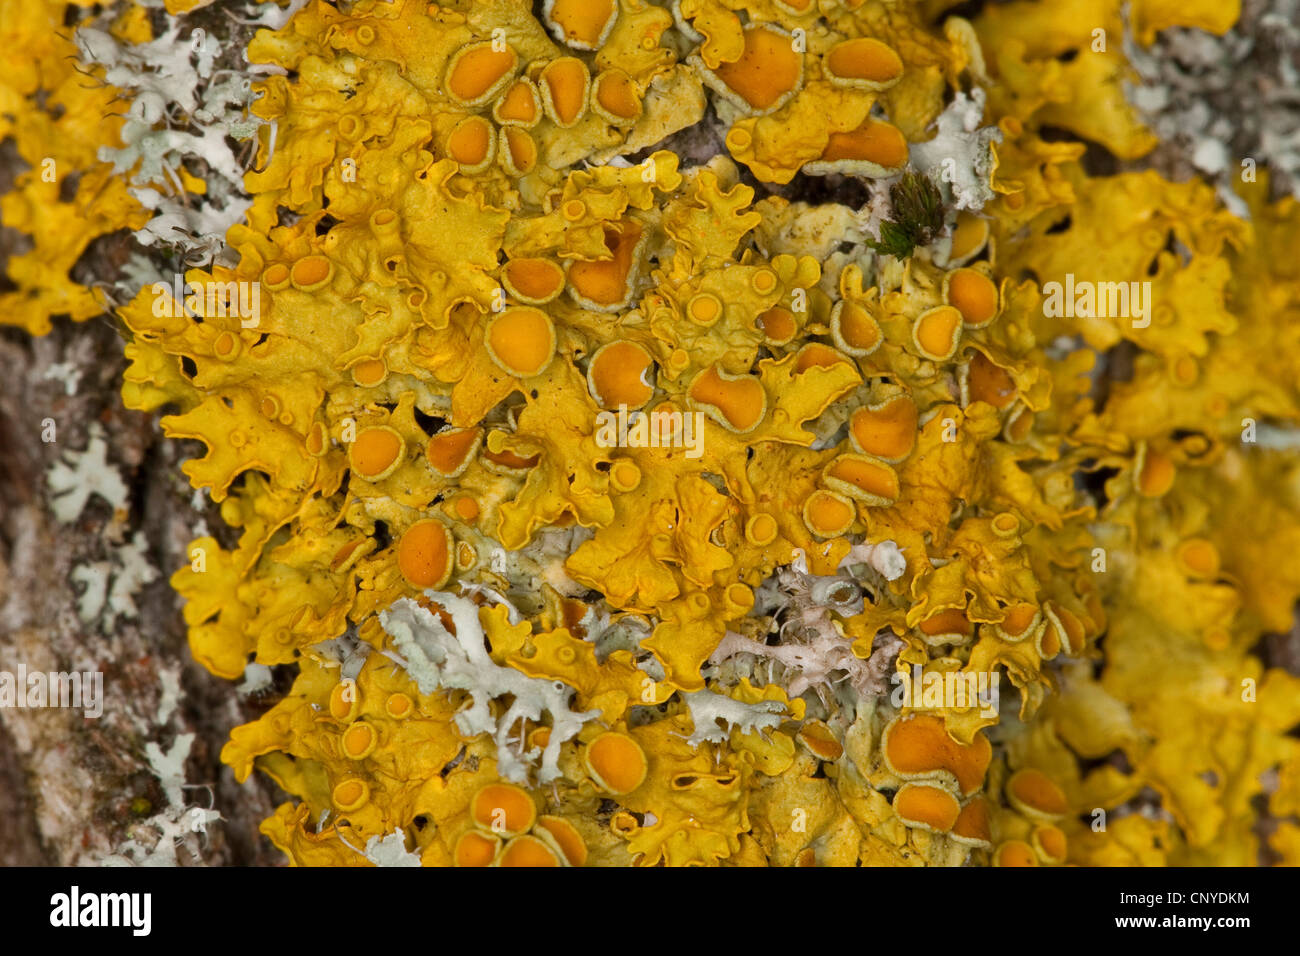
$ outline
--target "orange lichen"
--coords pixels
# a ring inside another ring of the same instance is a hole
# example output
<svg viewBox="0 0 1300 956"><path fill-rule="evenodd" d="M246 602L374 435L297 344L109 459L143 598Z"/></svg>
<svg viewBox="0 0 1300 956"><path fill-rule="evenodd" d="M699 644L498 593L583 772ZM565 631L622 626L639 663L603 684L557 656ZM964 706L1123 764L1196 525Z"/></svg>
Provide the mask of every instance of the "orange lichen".
<svg viewBox="0 0 1300 956"><path fill-rule="evenodd" d="M633 461L622 460L612 463L609 474L611 483L616 490L624 492L634 491L640 484L642 477L642 473L640 469Z"/></svg>
<svg viewBox="0 0 1300 956"><path fill-rule="evenodd" d="M1149 497L1159 497L1167 493L1173 485L1177 469L1172 459L1166 454L1147 447L1144 454L1139 458L1137 485L1140 494Z"/></svg>
<svg viewBox="0 0 1300 956"><path fill-rule="evenodd" d="M331 792L331 801L335 809L341 812L352 812L358 810L368 802L370 797L370 787L364 780L353 778L339 782Z"/></svg>
<svg viewBox="0 0 1300 956"><path fill-rule="evenodd" d="M850 434L854 447L862 453L890 463L901 462L909 456L915 445L917 432L918 410L915 403L905 394L900 394L857 409L850 418Z"/></svg>
<svg viewBox="0 0 1300 956"><path fill-rule="evenodd" d="M978 254L986 245L991 231L989 221L964 210L958 217L953 232L949 254L949 263L960 265Z"/></svg>
<svg viewBox="0 0 1300 956"><path fill-rule="evenodd" d="M550 259L525 257L509 260L502 268L502 282L509 293L518 301L531 305L542 305L554 299L564 289L565 277L563 269Z"/></svg>
<svg viewBox="0 0 1300 956"><path fill-rule="evenodd" d="M1076 615L1067 608L1055 602L1049 602L1043 607L1048 624L1041 639L1040 653L1049 658L1062 651L1071 656L1078 656L1084 649L1086 641L1086 632L1083 624Z"/></svg>
<svg viewBox="0 0 1300 956"><path fill-rule="evenodd" d="M735 583L728 586L724 592L724 610L728 619L740 618L748 614L755 605L755 596L752 589L743 583Z"/></svg>
<svg viewBox="0 0 1300 956"><path fill-rule="evenodd" d="M571 294L582 304L588 304L600 310L614 311L627 301L630 291L628 285L643 234L642 226L634 220L627 219L615 226L607 226L604 230L604 244L609 257L592 261L579 260L571 262L568 268L568 277Z"/></svg>
<svg viewBox="0 0 1300 956"><path fill-rule="evenodd" d="M712 365L699 373L692 382L687 393L693 403L729 430L738 433L752 431L762 420L767 410L767 394L758 378L746 375L731 375Z"/></svg>
<svg viewBox="0 0 1300 956"><path fill-rule="evenodd" d="M898 82L904 71L903 62L896 52L886 44L873 38L861 37L836 43L824 56L824 66L831 83L837 86L875 90L884 90Z"/></svg>
<svg viewBox="0 0 1300 956"><path fill-rule="evenodd" d="M588 744L584 753L584 762L588 772L597 786L606 792L618 795L628 794L637 789L646 778L648 764L645 753L633 738L625 734L614 732L608 732L598 736Z"/></svg>
<svg viewBox="0 0 1300 956"><path fill-rule="evenodd" d="M1065 833L1058 827L1051 825L1039 825L1034 828L1030 836L1030 842L1043 862L1058 865L1065 862L1068 850L1068 840Z"/></svg>
<svg viewBox="0 0 1300 956"><path fill-rule="evenodd" d="M1006 783L1006 794L1008 802L1019 811L1032 818L1051 821L1059 819L1067 813L1069 806L1065 793L1049 776L1035 769L1022 769L1011 776Z"/></svg>
<svg viewBox="0 0 1300 956"><path fill-rule="evenodd" d="M963 806L951 830L952 839L965 845L987 849L991 848L992 816L988 801L983 796L976 796Z"/></svg>
<svg viewBox="0 0 1300 956"><path fill-rule="evenodd" d="M797 52L789 34L770 24L750 26L743 33L743 50L738 59L718 66L714 73L724 86L724 91L749 111L760 115L775 111L791 97L801 84L803 71L802 55Z"/></svg>
<svg viewBox="0 0 1300 956"><path fill-rule="evenodd" d="M373 387L382 383L387 376L387 368L383 361L377 360L367 360L360 362L352 368L351 372L353 380L357 385L365 387Z"/></svg>
<svg viewBox="0 0 1300 956"><path fill-rule="evenodd" d="M492 115L497 124L503 126L518 126L529 128L536 125L542 117L543 110L541 96L534 82L526 77L519 77L502 93L493 106Z"/></svg>
<svg viewBox="0 0 1300 956"><path fill-rule="evenodd" d="M494 450L487 446L482 452L484 460L490 465L495 466L495 470L511 473L524 471L536 465L540 459L540 455L520 455L508 449Z"/></svg>
<svg viewBox="0 0 1300 956"><path fill-rule="evenodd" d="M827 144L815 162L807 164L804 170L813 173L838 172L857 173L870 176L887 176L901 169L908 161L909 151L906 139L898 128L886 122L870 119L851 131L831 133Z"/></svg>
<svg viewBox="0 0 1300 956"><path fill-rule="evenodd" d="M835 349L816 342L812 342L802 347L796 354L794 369L796 373L802 373L813 368L829 368L839 364L850 364L847 356Z"/></svg>
<svg viewBox="0 0 1300 956"><path fill-rule="evenodd" d="M409 716L414 711L414 704L410 696L401 692L392 693L385 701L384 710L388 716L399 720Z"/></svg>
<svg viewBox="0 0 1300 956"><path fill-rule="evenodd" d="M526 834L513 838L507 842L496 862L497 867L557 867L562 865L559 856L556 851L541 839L530 834Z"/></svg>
<svg viewBox="0 0 1300 956"><path fill-rule="evenodd" d="M971 401L984 401L999 409L1005 409L1015 400L1017 393L1015 382L1005 370L992 362L981 352L975 351L971 358L968 368L967 385Z"/></svg>
<svg viewBox="0 0 1300 956"><path fill-rule="evenodd" d="M1295 551L1288 456L1239 432L1246 417L1289 429L1298 414L1285 383L1297 379L1285 349L1259 346L1295 291L1285 258L1260 253L1293 246L1293 213L1242 189L1252 221L1237 220L1208 187L1128 171L1093 179L1074 128L1130 157L1139 137L1117 106L1123 53L1087 53L1088 32L1045 16L1043 4L987 5L969 24L948 6L800 0L550 3L536 16L519 4L305 6L252 39L249 60L270 66L249 114L267 122L244 182L252 201L216 266L183 279L263 284L261 328L201 304L187 312L149 294L117 310L131 333L125 397L131 408L175 407L163 429L208 447L185 471L240 535L198 542L208 566L175 574L196 658L232 678L249 662L299 668L292 692L233 738L225 757L243 779L257 763L294 797L265 827L296 862L360 862L368 840L396 834L427 865L1032 864L1244 860L1268 771L1279 771L1270 811L1294 817L1293 681L1260 667L1259 628L1287 629L1300 581L1280 556ZM1049 284L1070 273L1153 285L1152 324L1055 309ZM907 192L874 185L866 208L839 179L822 184L837 201L815 201L798 174L892 177L912 165L942 200L909 246L888 233L912 225ZM892 698L877 685L893 674L1010 681L1021 709ZM666 412L662 443L609 435L602 408ZM1162 814L1114 813L1107 833L1057 819L1157 794ZM1205 691L1257 681L1258 702ZM1085 109L1082 77L1110 93ZM1188 743L1212 722L1222 746ZM30 87L10 97L18 110L40 98Z"/></svg>
<svg viewBox="0 0 1300 956"><path fill-rule="evenodd" d="M329 282L333 275L334 270L333 265L327 257L316 255L310 255L296 261L290 269L289 274L290 283L300 291L313 291L320 288Z"/></svg>
<svg viewBox="0 0 1300 956"><path fill-rule="evenodd" d="M540 73L538 80L546 115L560 128L568 128L576 124L585 114L588 103L591 79L585 64L575 57L561 57L547 64Z"/></svg>
<svg viewBox="0 0 1300 956"><path fill-rule="evenodd" d="M917 626L927 642L933 644L956 643L964 643L972 637L974 632L973 627L964 610L957 608L950 608L936 613L919 622Z"/></svg>
<svg viewBox="0 0 1300 956"><path fill-rule="evenodd" d="M470 44L460 49L449 62L443 86L450 97L461 105L472 107L485 103L497 95L509 80L518 65L518 56L512 47L504 44L494 44L491 40Z"/></svg>
<svg viewBox="0 0 1300 956"><path fill-rule="evenodd" d="M461 867L489 867L500 851L501 842L499 838L470 829L460 836L455 845L453 852L454 865Z"/></svg>
<svg viewBox="0 0 1300 956"><path fill-rule="evenodd" d="M821 760L828 761L838 760L844 752L843 746L824 721L814 720L809 720L802 725L797 735L797 739L812 753Z"/></svg>
<svg viewBox="0 0 1300 956"><path fill-rule="evenodd" d="M981 785L992 755L992 748L985 736L977 731L970 744L959 743L948 734L942 719L930 715L916 714L905 717L895 718L885 729L882 739L881 750L889 770L905 779L923 779L948 774L955 780L962 794L970 795Z"/></svg>
<svg viewBox="0 0 1300 956"><path fill-rule="evenodd" d="M1021 530L1021 523L1019 518L1011 512L1002 512L991 519L990 528L997 537L1008 538L1014 536Z"/></svg>
<svg viewBox="0 0 1300 956"><path fill-rule="evenodd" d="M831 489L875 507L886 507L896 502L900 494L899 480L895 471L883 461L867 455L845 454L839 456L827 465L823 472L823 481Z"/></svg>
<svg viewBox="0 0 1300 956"><path fill-rule="evenodd" d="M391 427L377 426L361 429L349 449L349 463L354 473L368 480L376 481L381 480L389 474L400 464L404 450L404 440L401 434Z"/></svg>
<svg viewBox="0 0 1300 956"><path fill-rule="evenodd" d="M929 784L905 783L896 793L892 804L895 815L910 826L937 832L949 832L960 817L961 807L956 797L946 789Z"/></svg>
<svg viewBox="0 0 1300 956"><path fill-rule="evenodd" d="M361 760L373 753L378 744L378 735L371 724L359 721L350 725L343 733L340 738L340 748L345 756L353 760Z"/></svg>
<svg viewBox="0 0 1300 956"><path fill-rule="evenodd" d="M653 359L643 347L631 341L615 341L604 345L592 356L588 371L588 382L591 395L602 408L615 409L622 405L632 408L640 408L654 395L652 378Z"/></svg>
<svg viewBox="0 0 1300 956"><path fill-rule="evenodd" d="M1000 310L998 289L992 280L981 271L970 268L961 268L947 274L944 280L944 291L945 301L961 313L963 324L968 328L981 328L993 320Z"/></svg>
<svg viewBox="0 0 1300 956"><path fill-rule="evenodd" d="M797 330L797 325L792 312L782 306L774 306L758 316L757 323L768 341L774 344L784 344L793 338Z"/></svg>
<svg viewBox="0 0 1300 956"><path fill-rule="evenodd" d="M492 783L481 788L475 793L470 806L471 816L475 824L493 834L507 838L516 837L527 832L533 825L537 816L534 801L523 788L509 783Z"/></svg>
<svg viewBox="0 0 1300 956"><path fill-rule="evenodd" d="M993 866L998 867L1031 867L1039 865L1037 856L1032 846L1021 840L1010 840L999 845L993 853Z"/></svg>
<svg viewBox="0 0 1300 956"><path fill-rule="evenodd" d="M360 692L354 681L346 681L338 684L331 690L327 707L331 717L341 723L350 722L360 711Z"/></svg>
<svg viewBox="0 0 1300 956"><path fill-rule="evenodd" d="M570 866L579 867L585 865L588 857L588 848L579 831L568 821L562 817L551 815L543 815L538 818L535 835L544 840L549 838L564 859Z"/></svg>
<svg viewBox="0 0 1300 956"><path fill-rule="evenodd" d="M836 345L847 354L856 357L865 357L873 353L880 345L884 338L878 323L868 310L852 302L841 302L836 304L831 316L831 333Z"/></svg>
<svg viewBox="0 0 1300 956"><path fill-rule="evenodd" d="M426 519L413 524L403 535L398 545L397 562L399 569L408 582L417 588L430 589L441 587L450 576L452 543L451 535L446 526L436 519Z"/></svg>
<svg viewBox="0 0 1300 956"><path fill-rule="evenodd" d="M429 464L437 473L446 477L457 477L463 472L479 449L482 439L482 430L478 428L449 428L431 437L426 445L426 458Z"/></svg>
<svg viewBox="0 0 1300 956"><path fill-rule="evenodd" d="M491 123L479 116L470 116L461 121L454 129L448 139L447 154L459 164L463 173L471 174L483 171L491 165L495 157L496 145L496 134Z"/></svg>
<svg viewBox="0 0 1300 956"><path fill-rule="evenodd" d="M505 171L514 176L525 176L533 170L538 160L538 147L532 136L523 128L516 126L503 126L499 132L498 158Z"/></svg>
<svg viewBox="0 0 1300 956"><path fill-rule="evenodd" d="M771 543L776 537L778 533L778 525L774 518L767 514L758 514L749 519L745 527L745 536L750 543L760 547Z"/></svg>
<svg viewBox="0 0 1300 956"><path fill-rule="evenodd" d="M546 22L557 39L576 49L593 50L605 42L618 17L618 0L546 0L543 13Z"/></svg>
<svg viewBox="0 0 1300 956"><path fill-rule="evenodd" d="M951 357L956 350L962 331L963 317L961 312L950 306L941 306L926 311L918 316L913 326L912 337L913 344L924 357L936 361L944 361Z"/></svg>
<svg viewBox="0 0 1300 956"><path fill-rule="evenodd" d="M691 298L686 305L686 314L693 321L702 326L708 327L718 321L724 314L724 305L718 297L710 293L699 293Z"/></svg>
<svg viewBox="0 0 1300 956"><path fill-rule="evenodd" d="M856 511L851 500L844 495L825 490L817 490L805 499L802 510L803 520L808 529L818 538L829 538L843 534L856 521Z"/></svg>
<svg viewBox="0 0 1300 956"><path fill-rule="evenodd" d="M1192 576L1203 578L1212 578L1218 574L1220 563L1219 553L1212 541L1202 538L1190 538L1181 543L1175 553L1179 562Z"/></svg>
<svg viewBox="0 0 1300 956"><path fill-rule="evenodd" d="M594 78L591 94L591 106L594 112L610 122L619 125L633 123L641 116L643 108L641 99L631 78L623 70L611 69L602 72Z"/></svg>
<svg viewBox="0 0 1300 956"><path fill-rule="evenodd" d="M1004 639L1011 642L1019 641L1031 636L1042 621L1041 609L1034 603L1022 602L1007 608L1004 619L997 625L999 632Z"/></svg>
<svg viewBox="0 0 1300 956"><path fill-rule="evenodd" d="M544 370L554 356L556 343L555 328L549 316L539 309L527 307L507 308L490 320L485 335L485 341L489 354L497 365L510 374L525 378L536 376Z"/></svg>

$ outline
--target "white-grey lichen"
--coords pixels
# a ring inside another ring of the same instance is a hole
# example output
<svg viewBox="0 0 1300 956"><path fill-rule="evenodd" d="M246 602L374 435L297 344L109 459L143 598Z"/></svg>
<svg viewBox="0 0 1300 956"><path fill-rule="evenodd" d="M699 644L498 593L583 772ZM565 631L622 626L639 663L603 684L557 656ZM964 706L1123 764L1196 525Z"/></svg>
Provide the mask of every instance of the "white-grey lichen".
<svg viewBox="0 0 1300 956"><path fill-rule="evenodd" d="M848 570L859 564L866 564L888 581L897 580L906 570L906 560L897 544L893 541L887 539L874 544L865 542L853 545L837 567L837 570Z"/></svg>
<svg viewBox="0 0 1300 956"><path fill-rule="evenodd" d="M51 363L46 369L42 377L47 380L57 380L62 382L65 394L70 396L76 393L81 378L82 370L71 362Z"/></svg>
<svg viewBox="0 0 1300 956"><path fill-rule="evenodd" d="M694 747L706 742L721 743L728 739L732 729L739 729L746 732L762 732L777 727L785 719L786 705L778 701L759 701L751 705L708 690L681 694L691 714L694 731L686 740Z"/></svg>
<svg viewBox="0 0 1300 956"><path fill-rule="evenodd" d="M99 159L112 164L115 173L128 177L130 194L155 215L134 236L143 246L177 247L188 261L207 263L224 255L226 230L243 219L251 200L242 187L250 149L233 150L228 140L248 142L265 122L249 110L256 97L251 83L261 68L219 69L217 64L224 51L215 38L199 28L188 29L182 17L164 15L168 26L155 40L136 45L118 41L109 31L87 25L74 33L83 62L104 67L106 82L126 92L129 102L121 132L122 147L101 146ZM201 195L186 190L181 171L204 179L207 188ZM135 289L122 286L122 291L131 294Z"/></svg>
<svg viewBox="0 0 1300 956"><path fill-rule="evenodd" d="M1265 423L1259 423L1256 427L1255 443L1262 448L1283 451L1293 451L1300 450L1300 430L1276 426Z"/></svg>
<svg viewBox="0 0 1300 956"><path fill-rule="evenodd" d="M901 642L886 639L880 649L882 653L865 660L856 656L849 641L834 633L822 630L814 632L808 640L792 640L773 645L758 642L729 631L710 657L710 664L718 664L742 654L779 663L781 670L771 676L772 681L783 687L792 699L812 689L827 704L838 687L847 686L859 697L888 694L888 675L892 668L892 660L901 648Z"/></svg>
<svg viewBox="0 0 1300 956"><path fill-rule="evenodd" d="M236 689L241 696L248 696L259 693L271 687L273 674L271 668L255 662L250 662L245 665L243 679Z"/></svg>
<svg viewBox="0 0 1300 956"><path fill-rule="evenodd" d="M1245 0L1238 23L1221 37L1191 27L1164 29L1149 47L1142 47L1126 29L1123 48L1139 78L1137 84L1126 84L1126 94L1151 130L1164 142L1181 151L1184 161L1216 183L1221 200L1235 213L1245 217L1249 211L1232 187L1243 177L1251 179L1268 168L1274 190L1300 197L1300 0Z"/></svg>
<svg viewBox="0 0 1300 956"><path fill-rule="evenodd" d="M159 679L160 694L158 708L154 719L156 726L165 726L170 720L179 704L181 691L180 676L180 663L161 666L158 673Z"/></svg>
<svg viewBox="0 0 1300 956"><path fill-rule="evenodd" d="M367 842L362 855L377 867L421 867L421 862L419 854L406 850L403 832L399 827L395 832L384 837L371 836Z"/></svg>
<svg viewBox="0 0 1300 956"><path fill-rule="evenodd" d="M315 644L310 649L310 653L318 663L326 667L339 667L339 680L356 680L371 652L371 647L357 637L354 628L339 637Z"/></svg>
<svg viewBox="0 0 1300 956"><path fill-rule="evenodd" d="M184 804L182 789L185 783L184 765L188 758L195 738L195 733L178 734L169 750L164 752L159 744L152 742L146 743L146 753L152 770L159 780L169 803L174 806L179 806Z"/></svg>
<svg viewBox="0 0 1300 956"><path fill-rule="evenodd" d="M400 599L378 616L398 653L389 655L400 663L425 695L440 690L466 690L472 703L453 718L464 735L492 734L497 748L498 773L506 779L526 784L529 770L540 760L538 779L543 785L562 776L558 763L561 745L576 736L586 722L599 715L600 711L575 712L568 707L574 689L562 682L529 677L516 669L497 665L488 654L477 606L468 599L445 592L426 591L425 595L449 614L455 634L444 625L440 617L409 598ZM545 712L552 720L547 747L526 749L523 740L512 740L510 731L524 719L539 722ZM499 718L492 717L491 702L506 697L513 698Z"/></svg>
<svg viewBox="0 0 1300 956"><path fill-rule="evenodd" d="M184 766L196 736L192 732L177 736L168 750L164 751L156 742L146 744L146 754L152 771L161 783L168 805L150 818L132 826L127 840L112 854L99 861L104 866L178 866L177 849L184 846L194 861L201 861L199 850L207 826L222 819L219 812L213 809L186 805L184 798L185 782Z"/></svg>
<svg viewBox="0 0 1300 956"><path fill-rule="evenodd" d="M990 183L994 166L992 144L1002 141L1002 132L995 126L982 126L986 96L981 88L975 87L969 95L960 91L936 120L937 133L930 141L910 145L910 164L917 172L925 174L938 186L946 207L951 211L967 210L978 212L995 197Z"/></svg>
<svg viewBox="0 0 1300 956"><path fill-rule="evenodd" d="M769 666L758 678L782 686L792 698L813 690L824 705L845 688L856 698L888 694L888 674L902 642L879 637L870 659L860 659L837 621L860 613L864 606L864 591L878 585L881 578L894 581L906 567L896 543L888 541L853 546L835 576L810 575L802 559L779 569L756 590L753 616L774 618L780 628L777 644L768 644L729 630L708 660L714 666L737 660L765 661Z"/></svg>
<svg viewBox="0 0 1300 956"><path fill-rule="evenodd" d="M134 596L147 584L158 578L158 571L148 560L144 536L137 533L120 547L112 549L108 560L82 563L74 567L70 575L71 581L80 588L77 604L79 616L83 623L96 626L104 634L112 633L119 618L134 619L139 615Z"/></svg>
<svg viewBox="0 0 1300 956"><path fill-rule="evenodd" d="M107 461L108 446L104 430L98 422L92 422L88 428L88 442L85 450L66 453L49 468L46 475L52 512L61 523L70 523L78 518L92 495L99 497L107 502L115 509L123 508L127 502L128 490L116 469Z"/></svg>

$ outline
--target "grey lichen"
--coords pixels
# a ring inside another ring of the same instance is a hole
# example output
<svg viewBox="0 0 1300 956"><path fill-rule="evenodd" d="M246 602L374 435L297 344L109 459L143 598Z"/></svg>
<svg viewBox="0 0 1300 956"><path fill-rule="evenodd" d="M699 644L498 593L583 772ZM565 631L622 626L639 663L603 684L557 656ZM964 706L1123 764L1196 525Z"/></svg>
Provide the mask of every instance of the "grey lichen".
<svg viewBox="0 0 1300 956"><path fill-rule="evenodd" d="M495 740L500 776L518 783L526 783L529 770L540 759L538 782L545 784L562 776L558 761L562 744L576 736L586 722L600 715L598 710L577 713L568 707L574 689L561 682L528 677L518 670L497 665L488 654L476 605L466 598L443 592L427 591L425 595L449 613L455 634L436 615L411 599L400 599L379 615L382 625L391 637L400 662L425 695L440 690L465 690L471 694L471 704L455 716L456 725L467 737L489 732ZM512 747L511 730L523 719L538 722L545 711L551 718L551 731L546 748ZM512 700L499 717L493 718L491 702L508 696Z"/></svg>
<svg viewBox="0 0 1300 956"><path fill-rule="evenodd" d="M777 701L761 701L751 705L708 690L682 694L689 710L695 731L686 740L694 747L706 742L721 743L728 738L731 730L738 729L748 732L762 732L776 727L784 720L785 705Z"/></svg>
<svg viewBox="0 0 1300 956"><path fill-rule="evenodd" d="M225 234L232 225L242 222L251 200L243 189L243 177L251 158L251 142L264 122L249 110L256 98L251 81L267 68L234 62L241 44L221 43L201 28L191 28L184 18L163 13L167 28L153 41L135 45L118 41L108 30L85 26L74 33L84 63L104 67L106 82L130 94L130 102L121 134L122 148L101 147L99 157L130 182L130 193L154 215L134 236L142 246L176 248L188 262L207 263L226 254ZM207 189L201 194L188 190L182 174L204 178ZM256 5L244 8L246 15L258 10ZM250 145L231 147L231 141Z"/></svg>
<svg viewBox="0 0 1300 956"><path fill-rule="evenodd" d="M810 575L802 559L779 569L757 590L753 616L770 617L779 627L777 644L770 644L729 630L709 659L711 665L731 664L730 672L737 672L735 664L742 661L765 662L757 679L781 685L792 699L812 691L824 705L838 695L847 695L848 702L886 694L888 677L902 643L891 636L877 639L871 658L865 660L855 655L851 640L844 634L840 621L863 611L865 591L901 576L903 559L895 543L887 540L874 544L858 544L844 557L837 575Z"/></svg>
<svg viewBox="0 0 1300 956"><path fill-rule="evenodd" d="M405 839L402 829L398 828L395 832L383 837L371 836L362 852L366 859L378 867L420 867L421 863L419 855L407 850L405 846Z"/></svg>
<svg viewBox="0 0 1300 956"><path fill-rule="evenodd" d="M979 211L994 198L991 180L994 167L992 144L1002 140L1002 132L995 125L982 126L987 95L977 86L969 95L959 92L936 121L936 135L926 142L912 144L910 148L910 165L916 172L926 175L937 184L945 206L952 210Z"/></svg>
<svg viewBox="0 0 1300 956"><path fill-rule="evenodd" d="M1275 194L1300 195L1300 0L1245 0L1239 22L1222 37L1189 27L1163 30L1149 48L1141 46L1126 30L1123 46L1141 82L1127 85L1125 93L1163 144L1181 154L1173 172L1189 174L1195 169L1216 183L1222 200L1238 215L1247 216L1247 209L1232 187L1243 178L1250 181L1267 167Z"/></svg>
<svg viewBox="0 0 1300 956"><path fill-rule="evenodd" d="M49 468L46 478L53 513L59 521L66 524L78 518L92 495L102 498L115 509L123 509L127 503L128 489L116 468L109 463L107 437L101 424L93 421L88 428L88 441L85 450L67 452Z"/></svg>

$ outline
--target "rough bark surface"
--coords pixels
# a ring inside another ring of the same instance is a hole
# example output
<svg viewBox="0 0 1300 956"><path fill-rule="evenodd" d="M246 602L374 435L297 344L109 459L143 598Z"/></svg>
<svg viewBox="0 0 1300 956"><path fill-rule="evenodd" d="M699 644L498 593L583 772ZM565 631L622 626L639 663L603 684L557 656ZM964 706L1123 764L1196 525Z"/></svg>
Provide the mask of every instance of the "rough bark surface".
<svg viewBox="0 0 1300 956"><path fill-rule="evenodd" d="M217 534L221 524L206 498L196 500L179 467L190 450L161 436L156 417L124 410L118 392L124 362L119 334L107 317L80 325L59 320L52 335L37 340L13 329L0 332L0 597L0 672L98 670L103 673L103 717L88 720L80 710L0 708L0 865L79 865L100 863L132 839L151 848L162 838L174 842L180 865L279 864L283 859L256 829L282 797L261 775L240 786L218 757L232 727L254 718L262 706L238 695L235 685L212 677L190 658L177 598L166 578L187 559L185 549L204 520ZM108 437L109 459L131 491L125 508L117 510L93 495L76 520L62 525L52 512L46 472L59 456L85 448L91 423L99 422ZM139 615L86 623L78 613L79 592L72 575L77 565L112 560L112 551L136 534L143 534L157 578L134 594ZM196 734L185 769L184 805L217 809L223 819L164 838L152 820L167 813L185 820L182 808L171 806L145 751L151 741L167 753L182 733ZM73 392L52 370L66 364L81 374ZM41 440L45 419L55 420L55 442Z"/></svg>

